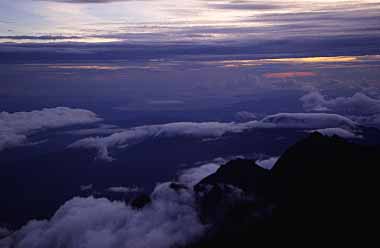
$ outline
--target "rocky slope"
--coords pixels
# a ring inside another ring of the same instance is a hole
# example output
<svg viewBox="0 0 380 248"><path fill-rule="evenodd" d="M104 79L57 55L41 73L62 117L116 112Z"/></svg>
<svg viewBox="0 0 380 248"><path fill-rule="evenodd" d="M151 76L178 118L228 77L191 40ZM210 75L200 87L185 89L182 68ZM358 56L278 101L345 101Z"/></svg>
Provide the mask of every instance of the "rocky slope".
<svg viewBox="0 0 380 248"><path fill-rule="evenodd" d="M252 247L260 243L268 245L273 244L278 241L296 243L306 240L310 242L320 242L332 239L336 241L343 237L340 233L344 233L344 241L360 237L364 237L361 232L368 238L371 234L370 222L374 222L374 217L377 210L375 197L378 193L377 180L377 167L379 163L380 151L379 147L361 145L350 143L338 137L326 137L314 132L307 138L299 142L287 150L271 171L265 170L256 165L254 161L244 160L238 160L232 161L223 166L215 173L204 179L194 187L198 201L201 220L211 228L205 238L192 247Z"/></svg>

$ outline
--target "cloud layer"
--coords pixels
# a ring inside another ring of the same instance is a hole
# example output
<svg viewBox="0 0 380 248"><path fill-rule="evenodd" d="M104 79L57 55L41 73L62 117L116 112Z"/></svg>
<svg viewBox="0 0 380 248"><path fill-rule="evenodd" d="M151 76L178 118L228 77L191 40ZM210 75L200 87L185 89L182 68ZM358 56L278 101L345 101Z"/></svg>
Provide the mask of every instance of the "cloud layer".
<svg viewBox="0 0 380 248"><path fill-rule="evenodd" d="M362 93L357 93L350 97L340 97L328 99L324 96L318 92L312 92L300 98L302 102L305 110L310 111L330 111L352 115L365 115L380 114L380 100L374 99Z"/></svg>
<svg viewBox="0 0 380 248"><path fill-rule="evenodd" d="M261 122L264 124L271 124L275 127L290 128L302 128L306 129L319 128L323 128L344 127L349 129L354 128L358 124L348 118L341 115L336 114L320 113L281 113L265 117Z"/></svg>
<svg viewBox="0 0 380 248"><path fill-rule="evenodd" d="M282 113L269 116L260 121L252 121L241 123L202 122L198 123L192 122L185 122L156 125L141 126L129 129L123 132L118 133L105 137L91 137L80 140L70 145L69 148L77 148L96 149L98 153L98 158L108 161L114 160L109 153L109 148L125 148L144 141L150 138L171 138L179 136L198 138L215 138L220 137L228 133L240 133L250 129L259 128L290 128L311 129L334 128L339 127L349 129L354 129L356 125L354 121L342 116L334 114L310 113Z"/></svg>
<svg viewBox="0 0 380 248"><path fill-rule="evenodd" d="M59 128L72 125L95 123L102 120L91 111L80 109L74 109L63 107L58 107L56 108L49 108L41 110L28 112L18 112L14 113L2 112L0 114L0 151L7 148L23 145L27 143L28 136L36 132L53 128Z"/></svg>
<svg viewBox="0 0 380 248"><path fill-rule="evenodd" d="M338 136L342 138L349 139L353 139L362 138L362 136L354 133L354 132L341 128L326 128L324 129L320 129L309 131L312 132L318 132L323 135L331 137L334 136Z"/></svg>
<svg viewBox="0 0 380 248"><path fill-rule="evenodd" d="M152 202L140 210L134 209L122 202L108 200L104 198L96 199L92 197L84 198L74 198L63 204L50 220L37 221L33 220L9 237L0 242L0 247L29 248L48 248L55 247L78 248L119 248L123 247L144 248L166 248L178 245L184 245L195 240L202 235L206 228L200 222L196 211L192 186L200 180L216 171L221 166L215 162L183 171L179 177L177 182L187 186L180 189L171 188L171 183L163 183L156 186L151 196Z"/></svg>

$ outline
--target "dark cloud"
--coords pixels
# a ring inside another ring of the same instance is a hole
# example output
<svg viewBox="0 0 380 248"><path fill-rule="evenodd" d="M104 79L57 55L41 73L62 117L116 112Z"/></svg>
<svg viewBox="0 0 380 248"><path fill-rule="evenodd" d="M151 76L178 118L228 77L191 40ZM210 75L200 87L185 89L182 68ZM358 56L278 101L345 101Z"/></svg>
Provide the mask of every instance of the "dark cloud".
<svg viewBox="0 0 380 248"><path fill-rule="evenodd" d="M219 9L238 10L270 10L282 8L281 6L272 4L258 3L254 3L246 1L231 1L233 2L225 3L212 3L207 6L210 8Z"/></svg>
<svg viewBox="0 0 380 248"><path fill-rule="evenodd" d="M74 61L80 59L108 61L106 60L125 59L133 60L144 59L155 59L172 58L185 55L187 60L192 60L192 56L198 60L212 56L217 56L221 60L228 58L230 59L245 58L253 59L258 58L277 58L285 55L293 57L332 56L349 55L358 55L377 54L380 41L380 37L374 36L349 36L337 35L339 36L319 37L304 37L277 39L244 39L231 42L224 42L208 44L202 44L202 42L174 42L149 43L141 42L138 44L131 44L120 42L96 44L84 43L74 43L68 42L41 44L1 44L0 49L1 63L6 63L42 61L50 62L59 61Z"/></svg>
<svg viewBox="0 0 380 248"><path fill-rule="evenodd" d="M47 1L58 2L75 3L105 3L116 2L137 1L139 0L38 0L41 1Z"/></svg>
<svg viewBox="0 0 380 248"><path fill-rule="evenodd" d="M18 40L60 40L75 39L79 39L83 37L77 36L55 36L49 35L37 36L33 36L27 35L29 36L22 35L20 36L0 36L0 41L1 39Z"/></svg>

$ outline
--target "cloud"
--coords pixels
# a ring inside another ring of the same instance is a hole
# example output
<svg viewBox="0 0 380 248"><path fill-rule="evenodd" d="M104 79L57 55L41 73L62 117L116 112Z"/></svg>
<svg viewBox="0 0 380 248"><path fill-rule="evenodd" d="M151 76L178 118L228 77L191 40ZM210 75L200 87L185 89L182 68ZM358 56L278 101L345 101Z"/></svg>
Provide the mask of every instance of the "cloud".
<svg viewBox="0 0 380 248"><path fill-rule="evenodd" d="M107 190L107 191L117 193L126 193L141 192L142 190L141 188L135 187L109 187Z"/></svg>
<svg viewBox="0 0 380 248"><path fill-rule="evenodd" d="M271 170L277 161L278 161L279 157L272 157L264 160L260 160L256 161L256 164L261 167L268 170Z"/></svg>
<svg viewBox="0 0 380 248"><path fill-rule="evenodd" d="M318 129L310 131L308 132L317 132L323 135L331 137L334 136L338 136L342 138L350 139L363 138L361 135L358 135L351 131L345 129L339 128L326 128L324 129Z"/></svg>
<svg viewBox="0 0 380 248"><path fill-rule="evenodd" d="M300 77L312 77L317 75L316 73L312 72L283 72L279 73L266 73L262 75L266 78L279 79L289 78Z"/></svg>
<svg viewBox="0 0 380 248"><path fill-rule="evenodd" d="M203 165L199 167L191 168L183 171L181 175L179 177L179 181L187 185L192 186L196 185L198 183L204 178L214 173L218 170L221 165L222 164L218 163L214 162L215 163L208 163ZM225 162L224 159L223 162Z"/></svg>
<svg viewBox="0 0 380 248"><path fill-rule="evenodd" d="M80 188L81 191L91 191L93 189L93 185L91 184L87 185L81 185Z"/></svg>
<svg viewBox="0 0 380 248"><path fill-rule="evenodd" d="M0 239L5 237L11 234L11 231L4 227L0 227ZM1 246L1 241L0 244Z"/></svg>
<svg viewBox="0 0 380 248"><path fill-rule="evenodd" d="M307 129L320 128L325 128L342 127L348 129L355 129L357 124L357 123L346 117L337 114L319 113L281 113L265 117L261 122L264 123L269 123L275 125L275 127L290 128L303 128Z"/></svg>
<svg viewBox="0 0 380 248"><path fill-rule="evenodd" d="M0 41L1 39L18 40L69 40L82 38L79 36L54 36L50 35L38 36L33 36L29 35L25 36L26 35L14 36L5 36L1 35L0 37Z"/></svg>
<svg viewBox="0 0 380 248"><path fill-rule="evenodd" d="M145 248L163 248L183 246L195 240L202 235L206 228L200 223L195 206L194 193L191 187L184 187L180 189L174 189L170 183L163 183L156 186L151 196L152 202L140 210L131 208L123 202L113 201L104 198L96 199L92 197L84 198L74 198L66 202L55 214L50 220L37 221L33 220L9 237L0 242L1 247L28 248L43 248L60 247L73 248L77 247L88 248L118 248L122 247ZM179 182L191 186L201 176L205 176L217 169L210 169L210 165L204 165L199 168L185 171Z"/></svg>
<svg viewBox="0 0 380 248"><path fill-rule="evenodd" d="M171 123L159 125L141 126L129 129L123 132L117 133L107 137L91 137L80 140L70 145L69 148L94 148L98 150L98 158L109 161L113 161L108 152L108 147L124 147L136 144L150 138L164 137L169 138L179 136L186 136L198 138L219 137L227 133L236 133L240 132L257 123L255 121L242 124L230 123L209 122L199 123L187 122Z"/></svg>
<svg viewBox="0 0 380 248"><path fill-rule="evenodd" d="M349 129L354 129L356 125L354 121L342 116L334 114L310 113L282 113L269 116L260 121L252 121L240 123L230 122L231 123L211 122L184 122L142 126L128 129L124 132L116 133L106 137L91 137L85 138L71 144L68 148L77 148L96 149L98 154L97 158L107 161L113 160L109 153L109 148L125 148L142 142L151 138L171 138L179 136L198 138L217 138L229 133L240 133L250 129L259 128L295 128L306 129L331 128L340 127Z"/></svg>
<svg viewBox="0 0 380 248"><path fill-rule="evenodd" d="M73 3L77 4L92 3L106 3L117 2L138 1L136 0L38 0L41 1L47 1L56 2Z"/></svg>
<svg viewBox="0 0 380 248"><path fill-rule="evenodd" d="M148 101L149 104L156 105L179 105L184 104L184 101L176 100L152 100Z"/></svg>
<svg viewBox="0 0 380 248"><path fill-rule="evenodd" d="M257 117L256 114L248 111L241 111L237 113L236 112L235 118L240 121L254 120L258 118Z"/></svg>
<svg viewBox="0 0 380 248"><path fill-rule="evenodd" d="M105 124L101 124L97 127L93 128L82 129L66 131L63 133L73 135L87 136L92 135L97 135L101 134L103 135L107 134L109 135L115 133L124 131L125 130L117 127L118 126Z"/></svg>
<svg viewBox="0 0 380 248"><path fill-rule="evenodd" d="M331 99L325 99L327 98L318 92L312 92L299 99L302 101L304 109L308 111L325 111L327 110L335 112L340 113L355 115L365 115L380 114L380 100L374 99L362 93L357 93L350 97L339 97Z"/></svg>
<svg viewBox="0 0 380 248"><path fill-rule="evenodd" d="M351 119L354 120L362 125L367 126L380 127L380 114L373 114L375 115L367 116L350 116Z"/></svg>
<svg viewBox="0 0 380 248"><path fill-rule="evenodd" d="M72 125L87 124L98 122L102 120L96 116L96 114L90 111L81 109L74 109L62 107L55 108L52 108L28 112L17 112L13 113L3 112L0 113L0 151L7 148L23 145L27 143L28 136L36 132L54 128L59 128Z"/></svg>
<svg viewBox="0 0 380 248"><path fill-rule="evenodd" d="M217 9L236 10L258 10L263 11L268 10L268 11L282 8L278 5L272 4L258 3L254 3L247 1L232 1L228 3L226 3L208 4L208 7L212 9Z"/></svg>

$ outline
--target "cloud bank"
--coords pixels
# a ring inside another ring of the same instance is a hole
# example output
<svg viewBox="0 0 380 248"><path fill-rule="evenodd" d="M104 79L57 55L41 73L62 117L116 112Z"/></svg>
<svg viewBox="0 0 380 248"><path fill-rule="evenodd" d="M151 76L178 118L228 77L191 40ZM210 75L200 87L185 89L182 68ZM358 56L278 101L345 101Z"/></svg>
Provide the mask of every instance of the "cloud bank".
<svg viewBox="0 0 380 248"><path fill-rule="evenodd" d="M365 115L380 114L380 100L374 99L362 93L357 93L350 97L339 97L331 99L328 99L324 96L318 92L312 92L299 99L302 101L304 109L308 111L330 111L352 115Z"/></svg>
<svg viewBox="0 0 380 248"><path fill-rule="evenodd" d="M218 163L214 162L215 163L210 163L202 165L203 166L188 169L183 171L183 172L179 177L179 181L183 183L192 187L198 183L204 178L214 173L218 170L221 165L222 164ZM224 160L221 162L225 162Z"/></svg>
<svg viewBox="0 0 380 248"><path fill-rule="evenodd" d="M55 108L48 108L40 110L28 112L17 112L13 113L3 112L0 113L0 151L8 148L26 144L28 136L36 132L54 128L59 128L72 125L87 124L98 122L102 120L96 116L96 114L90 111L81 109L74 109L63 107L59 107Z"/></svg>
<svg viewBox="0 0 380 248"><path fill-rule="evenodd" d="M109 148L125 148L142 142L151 138L171 138L179 136L198 138L215 138L220 137L228 133L239 133L256 128L290 128L311 129L334 128L339 127L351 130L355 128L356 123L348 118L334 114L310 113L282 113L269 116L260 121L252 121L240 123L202 122L198 123L192 122L187 122L171 123L159 125L153 125L141 126L129 129L123 132L118 133L105 137L90 137L82 139L70 145L69 148L80 148L93 149L97 150L97 158L107 161L113 160L109 153Z"/></svg>
<svg viewBox="0 0 380 248"><path fill-rule="evenodd" d="M78 248L120 248L124 247L143 248L165 248L189 244L202 235L207 227L200 223L195 206L194 193L191 186L205 177L215 172L220 165L210 163L199 167L186 170L179 176L178 182L186 186L176 190L169 182L157 185L151 196L152 202L140 210L134 209L123 202L113 201L104 198L96 199L92 197L84 198L77 197L70 200L60 207L53 217L49 220L38 221L33 220L9 237L0 242L0 247L29 248L50 248L55 247Z"/></svg>
<svg viewBox="0 0 380 248"><path fill-rule="evenodd" d="M241 123L243 124L229 123L209 122L199 123L187 122L171 123L159 125L155 125L141 126L129 129L123 132L113 134L113 135L105 137L91 137L80 140L70 145L69 148L88 148L96 149L98 152L98 158L108 161L112 161L113 159L109 154L108 148L116 147L123 148L142 142L147 139L151 138L164 137L169 138L179 136L184 136L200 138L215 137L219 137L227 133L239 133L252 126L254 126L258 123L254 121L253 122Z"/></svg>
<svg viewBox="0 0 380 248"><path fill-rule="evenodd" d="M336 136L347 139L352 139L363 138L362 136L354 133L354 132L341 128L328 128L324 129L318 129L310 131L311 132L317 132L323 135L331 137L334 136Z"/></svg>
<svg viewBox="0 0 380 248"><path fill-rule="evenodd" d="M356 127L357 123L348 118L341 115L336 114L320 113L281 113L265 117L261 122L265 124L271 124L276 127L289 128L302 128L306 129L321 128L326 128L343 127L349 129L353 129Z"/></svg>

